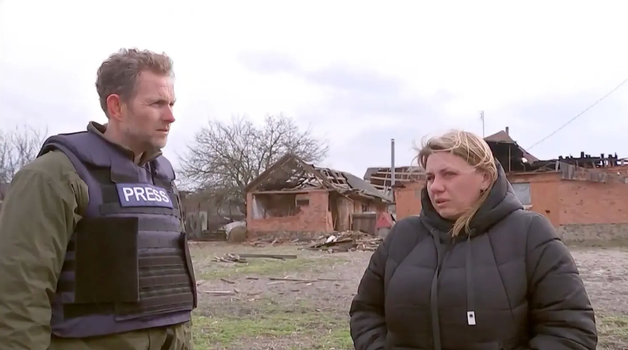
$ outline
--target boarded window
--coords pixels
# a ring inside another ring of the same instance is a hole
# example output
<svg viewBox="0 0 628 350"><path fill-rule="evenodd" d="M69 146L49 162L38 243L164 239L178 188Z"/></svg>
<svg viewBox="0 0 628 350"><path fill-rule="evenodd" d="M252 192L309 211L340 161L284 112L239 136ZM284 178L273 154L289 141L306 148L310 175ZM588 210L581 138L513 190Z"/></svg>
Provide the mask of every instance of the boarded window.
<svg viewBox="0 0 628 350"><path fill-rule="evenodd" d="M296 199L296 206L299 207L309 206L309 199Z"/></svg>
<svg viewBox="0 0 628 350"><path fill-rule="evenodd" d="M512 186L516 196L523 205L532 205L530 189L530 184L528 183L513 183Z"/></svg>

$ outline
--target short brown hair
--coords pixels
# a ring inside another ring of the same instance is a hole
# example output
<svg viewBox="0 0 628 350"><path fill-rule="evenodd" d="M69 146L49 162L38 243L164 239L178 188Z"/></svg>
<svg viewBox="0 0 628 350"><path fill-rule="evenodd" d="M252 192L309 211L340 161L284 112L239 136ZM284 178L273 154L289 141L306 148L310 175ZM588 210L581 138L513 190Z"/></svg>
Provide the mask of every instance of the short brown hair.
<svg viewBox="0 0 628 350"><path fill-rule="evenodd" d="M142 71L149 71L162 75L173 76L173 63L170 57L163 53L159 54L148 50L133 49L122 49L111 55L102 63L97 72L96 87L99 97L101 107L108 117L106 100L110 94L118 94L124 100L128 100L133 97L135 89L137 78Z"/></svg>

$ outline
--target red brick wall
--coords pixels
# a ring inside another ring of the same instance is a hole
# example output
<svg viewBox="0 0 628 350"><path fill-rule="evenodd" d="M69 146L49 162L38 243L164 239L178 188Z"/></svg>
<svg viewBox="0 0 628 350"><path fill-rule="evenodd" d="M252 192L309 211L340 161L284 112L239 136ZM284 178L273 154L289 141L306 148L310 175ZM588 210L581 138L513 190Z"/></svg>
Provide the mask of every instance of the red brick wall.
<svg viewBox="0 0 628 350"><path fill-rule="evenodd" d="M555 227L571 224L605 224L628 223L628 184L616 183L597 183L593 182L561 180L558 173L552 172L548 173L535 173L509 174L509 180L513 183L530 183L532 206L531 210L540 213L548 218ZM397 216L398 219L412 215L418 215L421 209L420 196L421 183L412 183L395 191Z"/></svg>
<svg viewBox="0 0 628 350"><path fill-rule="evenodd" d="M249 231L267 232L280 231L328 232L333 232L333 227L331 213L329 210L329 194L325 191L314 191L307 194L309 201L309 206L301 207L301 211L296 216L276 217L261 219L253 219L252 214L253 206L252 202L253 194L247 193L247 227Z"/></svg>
<svg viewBox="0 0 628 350"><path fill-rule="evenodd" d="M537 174L514 174L509 176L509 180L514 183L521 182L529 182L533 207L532 210L541 213L550 219L555 226L559 226L559 204L557 200L559 175L556 173ZM420 192L424 185L422 182L406 183L404 188L399 188L395 190L396 206L397 219L419 214L421 209L420 196Z"/></svg>
<svg viewBox="0 0 628 350"><path fill-rule="evenodd" d="M424 185L424 182L414 182L405 184L405 187L395 189L396 216L397 220L410 216L419 214L421 210L421 205L420 192Z"/></svg>
<svg viewBox="0 0 628 350"><path fill-rule="evenodd" d="M562 180L559 185L558 196L561 207L559 221L560 225L569 224L605 224L628 223L628 184L616 183L600 183Z"/></svg>
<svg viewBox="0 0 628 350"><path fill-rule="evenodd" d="M560 213L560 202L558 201L560 180L560 174L553 172L547 173L528 173L510 174L508 177L511 183L530 183L530 194L532 202L532 206L531 210L540 213L548 218L556 228L560 225L559 217Z"/></svg>

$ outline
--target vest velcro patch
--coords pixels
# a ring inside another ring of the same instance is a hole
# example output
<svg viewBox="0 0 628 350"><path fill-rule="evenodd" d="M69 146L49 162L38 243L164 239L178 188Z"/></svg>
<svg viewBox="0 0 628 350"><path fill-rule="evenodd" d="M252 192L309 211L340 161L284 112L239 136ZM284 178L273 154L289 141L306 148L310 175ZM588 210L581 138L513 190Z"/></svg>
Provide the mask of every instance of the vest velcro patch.
<svg viewBox="0 0 628 350"><path fill-rule="evenodd" d="M140 184L136 183L134 184L120 183L116 185L117 191L121 207L163 207L172 209L173 205L172 200L168 193L165 189L148 184Z"/></svg>

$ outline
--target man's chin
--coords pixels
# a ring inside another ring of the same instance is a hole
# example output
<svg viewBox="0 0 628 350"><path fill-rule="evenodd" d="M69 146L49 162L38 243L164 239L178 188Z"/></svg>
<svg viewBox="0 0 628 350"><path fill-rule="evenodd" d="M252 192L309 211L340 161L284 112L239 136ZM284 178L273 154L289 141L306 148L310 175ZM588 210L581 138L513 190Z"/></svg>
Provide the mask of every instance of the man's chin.
<svg viewBox="0 0 628 350"><path fill-rule="evenodd" d="M156 149L163 149L167 144L167 138L161 138L157 140L153 140L153 141L151 144L152 147Z"/></svg>

